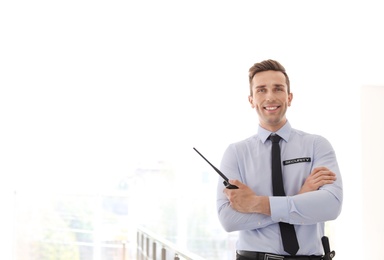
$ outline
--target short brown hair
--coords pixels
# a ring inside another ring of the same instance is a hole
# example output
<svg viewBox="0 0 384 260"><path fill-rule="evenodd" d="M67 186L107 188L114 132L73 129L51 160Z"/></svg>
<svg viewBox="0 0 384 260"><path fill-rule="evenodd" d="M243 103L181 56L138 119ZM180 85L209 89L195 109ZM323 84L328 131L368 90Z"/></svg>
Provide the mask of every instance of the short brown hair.
<svg viewBox="0 0 384 260"><path fill-rule="evenodd" d="M250 95L251 94L252 96L252 80L255 75L256 74L260 72L272 70L275 71L279 71L283 73L285 75L288 93L290 93L290 83L289 78L284 67L278 62L274 60L268 59L254 64L249 70Z"/></svg>

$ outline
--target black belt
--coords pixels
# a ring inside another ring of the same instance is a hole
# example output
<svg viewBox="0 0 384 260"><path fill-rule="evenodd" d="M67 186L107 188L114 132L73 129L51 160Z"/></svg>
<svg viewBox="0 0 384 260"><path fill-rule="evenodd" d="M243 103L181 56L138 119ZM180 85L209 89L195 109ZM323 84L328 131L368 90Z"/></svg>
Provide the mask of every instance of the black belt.
<svg viewBox="0 0 384 260"><path fill-rule="evenodd" d="M289 256L277 255L268 253L256 252L251 251L237 250L237 254L246 258L252 259L255 260L301 260L323 260L322 256L310 255L312 256L304 256L300 255L296 256Z"/></svg>

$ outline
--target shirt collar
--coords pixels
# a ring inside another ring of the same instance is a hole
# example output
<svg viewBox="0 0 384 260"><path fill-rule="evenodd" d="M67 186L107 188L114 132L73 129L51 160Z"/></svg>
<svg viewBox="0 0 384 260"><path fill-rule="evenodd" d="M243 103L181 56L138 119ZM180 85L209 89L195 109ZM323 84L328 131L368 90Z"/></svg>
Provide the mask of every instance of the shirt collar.
<svg viewBox="0 0 384 260"><path fill-rule="evenodd" d="M284 126L280 128L277 132L274 133L278 134L284 141L288 142L291 131L291 129L292 129L290 124L287 119L287 121ZM265 129L259 125L258 128L258 135L260 139L264 144L266 140L267 140L272 132L268 130Z"/></svg>

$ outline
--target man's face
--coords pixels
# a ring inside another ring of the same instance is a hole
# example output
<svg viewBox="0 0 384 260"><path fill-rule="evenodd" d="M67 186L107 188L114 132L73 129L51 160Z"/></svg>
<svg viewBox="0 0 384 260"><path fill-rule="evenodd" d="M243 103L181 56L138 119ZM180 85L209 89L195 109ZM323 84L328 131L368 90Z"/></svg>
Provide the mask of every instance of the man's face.
<svg viewBox="0 0 384 260"><path fill-rule="evenodd" d="M281 128L286 122L286 118L285 114L291 103L293 97L292 93L288 94L285 75L281 72L271 70L262 72L256 73L251 82L252 91L252 95L249 96L249 101L251 104L252 108L255 108L259 116L259 122L262 127L270 131L274 132Z"/></svg>

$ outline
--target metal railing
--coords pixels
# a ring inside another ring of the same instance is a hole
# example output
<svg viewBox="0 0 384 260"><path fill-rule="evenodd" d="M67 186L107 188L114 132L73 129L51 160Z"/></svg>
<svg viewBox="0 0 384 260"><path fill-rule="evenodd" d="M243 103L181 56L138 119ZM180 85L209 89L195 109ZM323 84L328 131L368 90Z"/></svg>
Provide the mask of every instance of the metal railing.
<svg viewBox="0 0 384 260"><path fill-rule="evenodd" d="M137 260L204 260L204 258L182 249L178 248L175 244L160 237L146 229L142 227L137 229Z"/></svg>

